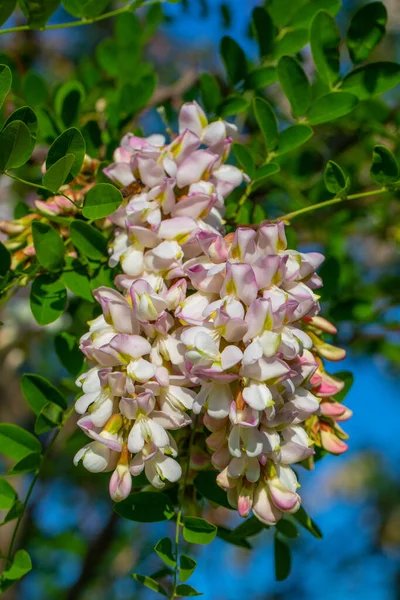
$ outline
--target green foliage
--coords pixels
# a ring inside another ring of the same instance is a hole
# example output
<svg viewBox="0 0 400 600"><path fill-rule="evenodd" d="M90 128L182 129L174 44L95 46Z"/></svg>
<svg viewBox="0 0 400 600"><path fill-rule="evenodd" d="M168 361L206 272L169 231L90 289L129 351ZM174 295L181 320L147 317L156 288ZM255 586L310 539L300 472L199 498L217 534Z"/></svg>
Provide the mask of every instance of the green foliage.
<svg viewBox="0 0 400 600"><path fill-rule="evenodd" d="M289 56L283 56L278 63L278 77L283 90L291 105L292 113L294 117L301 116L307 112L311 102L311 87L307 77L303 69L297 60Z"/></svg>
<svg viewBox="0 0 400 600"><path fill-rule="evenodd" d="M380 145L374 146L373 155L373 160L371 168L371 178L377 183L381 185L387 185L398 181L400 176L399 171L399 167L396 159L392 152L387 147Z"/></svg>
<svg viewBox="0 0 400 600"><path fill-rule="evenodd" d="M194 484L196 489L203 497L212 502L218 505L224 506L225 508L232 509L227 499L226 494L221 488L217 485L215 475L215 471L202 471L195 477Z"/></svg>
<svg viewBox="0 0 400 600"><path fill-rule="evenodd" d="M25 458L29 455L39 453L41 452L41 445L38 439L24 429L16 425L7 423L0 423L0 452L6 456L14 460L19 461Z"/></svg>
<svg viewBox="0 0 400 600"><path fill-rule="evenodd" d="M115 504L114 508L115 512L124 518L134 521L143 522L156 522L171 519L174 514L173 507L169 498L166 494L159 492L141 492L130 495L125 501Z"/></svg>
<svg viewBox="0 0 400 600"><path fill-rule="evenodd" d="M349 187L349 178L347 178L340 166L333 161L328 161L324 174L324 178L325 184L329 192L338 196L345 195Z"/></svg>
<svg viewBox="0 0 400 600"><path fill-rule="evenodd" d="M65 398L51 383L41 376L34 374L24 374L21 381L21 386L24 397L36 415L39 415L45 407L49 404L55 405L63 410L67 408L67 402Z"/></svg>
<svg viewBox="0 0 400 600"><path fill-rule="evenodd" d="M353 17L350 24L347 37L347 44L351 59L355 64L366 60L374 49L379 43L385 34L385 30L387 21L387 10L382 2L371 2L360 8Z"/></svg>
<svg viewBox="0 0 400 600"><path fill-rule="evenodd" d="M195 560L188 556L183 554L180 557L179 581L184 582L189 579L196 568L197 564Z"/></svg>
<svg viewBox="0 0 400 600"><path fill-rule="evenodd" d="M13 487L12 487L4 477L0 477L0 510L9 510L15 503L17 499L17 494Z"/></svg>
<svg viewBox="0 0 400 600"><path fill-rule="evenodd" d="M340 62L340 54L339 50L340 40L340 33L337 24L331 15L324 11L317 13L311 24L310 35L311 50L318 74L322 81L331 87L337 82L339 76Z"/></svg>
<svg viewBox="0 0 400 600"><path fill-rule="evenodd" d="M10 68L6 65L1 64L0 67L0 107L2 106L6 97L10 90L12 82L12 76Z"/></svg>
<svg viewBox="0 0 400 600"><path fill-rule="evenodd" d="M121 204L123 200L122 194L117 188L110 184L104 183L99 183L90 190L86 195L82 212L85 217L89 219L98 219L106 217L116 211Z"/></svg>
<svg viewBox="0 0 400 600"><path fill-rule="evenodd" d="M271 106L267 101L261 98L255 98L253 107L256 119L258 123L261 132L264 138L267 150L273 150L276 148L279 138L277 119Z"/></svg>
<svg viewBox="0 0 400 600"><path fill-rule="evenodd" d="M217 527L206 520L198 517L184 517L183 536L186 542L204 545L211 543L217 534Z"/></svg>
<svg viewBox="0 0 400 600"><path fill-rule="evenodd" d="M81 105L85 97L85 90L82 84L78 81L72 81L63 84L59 87L56 93L54 103L55 112L63 127L68 128L77 123Z"/></svg>
<svg viewBox="0 0 400 600"><path fill-rule="evenodd" d="M169 596L163 587L163 586L154 579L150 577L138 574L134 574L133 577L134 579L149 589L162 595L166 597Z"/></svg>
<svg viewBox="0 0 400 600"><path fill-rule="evenodd" d="M246 78L247 70L247 63L245 53L236 41L230 37L228 36L222 38L220 50L223 61L226 69L229 83L234 86Z"/></svg>
<svg viewBox="0 0 400 600"><path fill-rule="evenodd" d="M2 579L9 581L13 581L22 579L32 568L32 563L29 554L24 550L18 550L15 555L12 563L10 567L5 570L2 575Z"/></svg>
<svg viewBox="0 0 400 600"><path fill-rule="evenodd" d="M55 278L48 275L44 274L38 276L32 283L30 295L30 305L33 316L39 325L47 325L53 322L61 316L64 312L67 300L67 295L65 286L60 278Z"/></svg>
<svg viewBox="0 0 400 600"><path fill-rule="evenodd" d="M158 541L154 549L157 554L166 565L170 567L176 567L176 561L175 557L173 553L172 542L169 538L164 538Z"/></svg>
<svg viewBox="0 0 400 600"><path fill-rule="evenodd" d="M71 225L70 230L70 234L72 242L77 249L81 254L84 257L95 260L100 260L107 257L107 242L103 235L94 227L83 221L74 221Z"/></svg>
<svg viewBox="0 0 400 600"><path fill-rule="evenodd" d="M27 18L28 22L28 25L34 29L43 27L51 16L56 10L59 7L61 0L19 0L19 6Z"/></svg>
<svg viewBox="0 0 400 600"><path fill-rule="evenodd" d="M312 125L316 125L337 119L346 115L352 111L357 104L358 101L356 96L347 92L333 92L324 95L317 99L313 104L308 114L308 122Z"/></svg>
<svg viewBox="0 0 400 600"><path fill-rule="evenodd" d="M204 106L206 111L210 113L216 112L218 106L221 102L222 98L220 87L216 78L211 74L206 72L201 74L199 80L202 102Z"/></svg>
<svg viewBox="0 0 400 600"><path fill-rule="evenodd" d="M43 185L49 190L55 194L59 189L65 182L69 175L71 171L72 166L75 160L74 154L70 153L62 157L53 164L49 168L46 172L43 177Z"/></svg>
<svg viewBox="0 0 400 600"><path fill-rule="evenodd" d="M4 277L6 275L10 268L11 264L11 254L7 248L0 241L0 277Z"/></svg>
<svg viewBox="0 0 400 600"><path fill-rule="evenodd" d="M0 4L0 26L4 24L12 14L14 11L16 6L17 0L3 0Z"/></svg>
<svg viewBox="0 0 400 600"><path fill-rule="evenodd" d="M28 128L24 122L16 119L7 125L0 134L0 172L3 172L8 169L17 168L25 164L30 157L32 152L31 145L31 136Z"/></svg>
<svg viewBox="0 0 400 600"><path fill-rule="evenodd" d="M357 96L359 100L364 100L383 93L397 86L400 82L400 65L390 62L376 62L359 67L352 71L344 78L341 89Z"/></svg>
<svg viewBox="0 0 400 600"><path fill-rule="evenodd" d="M64 245L62 239L52 226L39 221L32 222L32 232L34 245L37 259L41 266L50 271L56 271L60 270L64 262Z"/></svg>
<svg viewBox="0 0 400 600"><path fill-rule="evenodd" d="M178 584L176 588L176 596L179 597L187 597L200 596L203 594L198 592L195 589L190 586L186 584Z"/></svg>
<svg viewBox="0 0 400 600"><path fill-rule="evenodd" d="M306 512L301 506L297 512L293 514L294 519L307 530L311 534L318 539L322 539L322 532L313 520L309 516Z"/></svg>
<svg viewBox="0 0 400 600"><path fill-rule="evenodd" d="M256 7L253 11L252 22L259 49L260 58L270 55L273 51L275 32L274 24L268 12L262 7Z"/></svg>
<svg viewBox="0 0 400 600"><path fill-rule="evenodd" d="M282 581L286 579L290 574L291 568L291 556L290 549L287 543L281 539L277 536L275 536L274 541L274 548L275 570L275 576L277 581Z"/></svg>
<svg viewBox="0 0 400 600"><path fill-rule="evenodd" d="M72 377L76 377L79 373L83 365L83 354L79 351L79 347L77 339L75 336L67 332L62 332L56 336L54 342L56 353L61 363L67 370Z"/></svg>
<svg viewBox="0 0 400 600"><path fill-rule="evenodd" d="M85 151L85 142L81 133L75 128L73 127L63 132L53 143L49 149L46 161L46 169L50 169L54 165L62 158L70 154L74 155L74 160L71 167L66 182L70 181L79 174L84 159Z"/></svg>

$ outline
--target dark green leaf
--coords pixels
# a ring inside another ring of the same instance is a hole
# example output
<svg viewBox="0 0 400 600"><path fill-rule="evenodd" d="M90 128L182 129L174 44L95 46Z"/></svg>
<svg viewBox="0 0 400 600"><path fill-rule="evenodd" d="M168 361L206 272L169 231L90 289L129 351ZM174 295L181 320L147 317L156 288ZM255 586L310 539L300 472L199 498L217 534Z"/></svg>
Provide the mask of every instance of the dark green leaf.
<svg viewBox="0 0 400 600"><path fill-rule="evenodd" d="M307 76L298 61L289 56L283 56L279 62L277 71L279 80L283 90L291 105L292 113L295 117L304 115L308 110L311 100L311 88Z"/></svg>
<svg viewBox="0 0 400 600"><path fill-rule="evenodd" d="M64 127L70 127L77 123L79 114L80 107L85 97L85 90L82 84L78 81L71 81L63 84L58 88L55 96L54 105L56 114L60 120Z"/></svg>
<svg viewBox="0 0 400 600"><path fill-rule="evenodd" d="M66 262L66 268L62 274L62 279L67 287L73 294L90 302L94 302L91 285L92 281L84 265L83 265L76 259L71 257L67 257Z"/></svg>
<svg viewBox="0 0 400 600"><path fill-rule="evenodd" d="M343 389L334 396L335 401L343 402L350 390L354 382L354 375L350 372L345 371L341 372L334 373L334 378L337 378L339 380L344 381L345 384Z"/></svg>
<svg viewBox="0 0 400 600"><path fill-rule="evenodd" d="M5 276L9 269L10 269L11 263L11 255L9 251L4 244L0 242L0 276Z"/></svg>
<svg viewBox="0 0 400 600"><path fill-rule="evenodd" d="M0 107L2 106L6 97L10 90L12 82L12 76L10 68L6 65L0 63Z"/></svg>
<svg viewBox="0 0 400 600"><path fill-rule="evenodd" d="M202 471L195 477L194 484L197 491L208 500L226 508L232 509L227 499L226 492L221 489L216 482L216 475L215 471Z"/></svg>
<svg viewBox="0 0 400 600"><path fill-rule="evenodd" d="M382 2L372 2L360 8L352 18L348 32L347 43L351 59L355 64L366 60L375 47L379 44L385 33L385 29L387 21L387 10Z"/></svg>
<svg viewBox="0 0 400 600"><path fill-rule="evenodd" d="M295 149L299 147L308 141L312 137L313 133L312 129L306 125L295 125L289 127L281 132L280 131L280 136L278 146L276 150L276 155L282 155Z"/></svg>
<svg viewBox="0 0 400 600"><path fill-rule="evenodd" d="M311 533L315 537L318 539L322 539L322 534L319 528L314 521L310 518L302 506L293 515L296 521Z"/></svg>
<svg viewBox="0 0 400 600"><path fill-rule="evenodd" d="M267 11L262 7L257 7L253 10L252 19L253 27L258 44L260 57L262 58L272 53L275 35L275 28L271 18Z"/></svg>
<svg viewBox="0 0 400 600"><path fill-rule="evenodd" d="M41 455L36 452L35 453L31 453L24 457L15 464L7 473L8 476L17 475L34 472L39 468L41 461ZM37 435L36 428L35 428L35 432Z"/></svg>
<svg viewBox="0 0 400 600"><path fill-rule="evenodd" d="M176 567L176 562L175 557L173 552L172 541L168 538L164 538L159 540L154 548L157 554L166 565L170 567Z"/></svg>
<svg viewBox="0 0 400 600"><path fill-rule="evenodd" d="M46 172L43 177L43 185L49 190L55 194L59 189L65 182L70 173L75 157L73 154L68 154L61 158L49 168Z"/></svg>
<svg viewBox="0 0 400 600"><path fill-rule="evenodd" d="M187 597L200 596L203 594L198 592L193 588L187 584L178 584L176 588L176 592L175 593L177 597Z"/></svg>
<svg viewBox="0 0 400 600"><path fill-rule="evenodd" d="M17 494L13 487L9 484L7 480L0 476L0 510L9 510L14 504L17 499Z"/></svg>
<svg viewBox="0 0 400 600"><path fill-rule="evenodd" d="M277 120L274 112L270 104L266 100L259 98L255 98L253 106L256 119L265 140L267 150L274 150L278 143L279 137Z"/></svg>
<svg viewBox="0 0 400 600"><path fill-rule="evenodd" d="M305 29L290 30L285 33L282 38L277 41L275 45L274 54L275 59L279 59L281 57L285 55L295 54L301 50L304 46L308 44L309 38L309 30L305 28Z"/></svg>
<svg viewBox="0 0 400 600"><path fill-rule="evenodd" d="M83 16L90 19L99 15L102 14L110 3L110 0L88 0L84 3L83 12Z"/></svg>
<svg viewBox="0 0 400 600"><path fill-rule="evenodd" d="M119 503L114 505L115 512L124 518L134 521L143 522L156 522L170 519L174 514L173 507L169 498L166 494L158 492L140 492L132 494L126 499Z"/></svg>
<svg viewBox="0 0 400 600"><path fill-rule="evenodd" d="M342 195L346 193L348 189L349 185L349 178L346 177L340 166L333 161L328 161L327 165L325 169L324 176L325 185L329 192L336 195Z"/></svg>
<svg viewBox="0 0 400 600"><path fill-rule="evenodd" d="M33 71L29 70L25 76L23 81L24 95L26 101L29 105L36 106L42 104L47 100L48 92L46 82L42 76L37 73Z"/></svg>
<svg viewBox="0 0 400 600"><path fill-rule="evenodd" d="M82 221L75 221L71 224L70 231L71 241L84 257L95 260L100 260L107 257L107 242L103 235L94 227Z"/></svg>
<svg viewBox="0 0 400 600"><path fill-rule="evenodd" d="M247 73L247 66L246 57L244 52L237 42L228 36L222 38L220 49L221 54L227 73L229 82L233 85L235 85L244 79Z"/></svg>
<svg viewBox="0 0 400 600"><path fill-rule="evenodd" d="M246 77L245 82L245 88L255 90L262 89L268 86L277 81L277 71L275 67L271 66L265 66L256 68L250 71Z"/></svg>
<svg viewBox="0 0 400 600"><path fill-rule="evenodd" d="M277 523L276 528L279 532L280 533L286 537L289 538L293 539L298 537L298 531L296 525L292 522L285 519L282 519Z"/></svg>
<svg viewBox="0 0 400 600"><path fill-rule="evenodd" d="M248 100L242 96L238 95L232 95L227 97L219 108L218 112L220 116L224 118L230 116L235 115L246 110L249 106Z"/></svg>
<svg viewBox="0 0 400 600"><path fill-rule="evenodd" d="M117 188L110 184L106 183L98 183L87 192L82 210L84 216L89 219L101 219L115 212L124 200L121 193Z"/></svg>
<svg viewBox="0 0 400 600"><path fill-rule="evenodd" d="M183 536L186 541L190 543L201 544L208 544L212 542L216 536L217 532L217 527L204 519L196 517L185 517L184 519Z"/></svg>
<svg viewBox="0 0 400 600"><path fill-rule="evenodd" d="M17 0L2 0L0 3L0 26L4 24L12 14L14 11L16 6Z"/></svg>
<svg viewBox="0 0 400 600"><path fill-rule="evenodd" d="M292 18L296 11L304 6L310 0L269 0L267 6L268 6L268 10L274 22L277 26L282 27L286 25Z"/></svg>
<svg viewBox="0 0 400 600"><path fill-rule="evenodd" d="M180 555L180 563L179 578L181 582L187 581L190 577L196 568L197 564L195 560L190 557L186 555Z"/></svg>
<svg viewBox="0 0 400 600"><path fill-rule="evenodd" d="M283 541L276 536L274 539L274 549L275 571L276 580L281 581L285 580L289 576L291 569L291 556L290 549L286 542Z"/></svg>
<svg viewBox="0 0 400 600"><path fill-rule="evenodd" d="M41 453L41 445L38 439L29 432L14 424L0 423L0 452L11 459L18 461L33 453Z"/></svg>
<svg viewBox="0 0 400 600"><path fill-rule="evenodd" d="M21 387L23 395L25 399L31 407L37 416L40 412L49 402L56 405L62 409L66 409L68 404L64 396L48 381L40 375L32 374L24 374L21 381Z"/></svg>
<svg viewBox="0 0 400 600"><path fill-rule="evenodd" d="M345 115L351 112L358 102L357 97L353 94L346 92L331 92L317 99L312 106L308 114L308 122L312 125L323 123L328 121L332 121Z"/></svg>
<svg viewBox="0 0 400 600"><path fill-rule="evenodd" d="M61 363L67 370L71 376L76 377L79 373L83 365L83 355L79 350L79 345L76 337L66 332L62 332L57 335L54 342L56 353Z"/></svg>
<svg viewBox="0 0 400 600"><path fill-rule="evenodd" d="M97 152L100 147L102 143L102 136L100 128L97 122L93 120L89 120L82 128L82 134L85 141L87 154L91 156L96 156Z"/></svg>
<svg viewBox="0 0 400 600"><path fill-rule="evenodd" d="M215 113L218 106L221 102L222 98L220 87L218 81L215 76L209 73L203 73L200 75L200 79L199 83L202 102L206 111L210 113Z"/></svg>
<svg viewBox="0 0 400 600"><path fill-rule="evenodd" d="M33 28L40 28L44 26L50 17L57 9L61 0L19 0L20 7L24 13L28 20L28 25Z"/></svg>
<svg viewBox="0 0 400 600"><path fill-rule="evenodd" d="M254 175L254 179L251 184L253 191L264 185L264 184L268 178L280 171L280 167L278 163L271 162L259 168Z"/></svg>
<svg viewBox="0 0 400 600"><path fill-rule="evenodd" d="M311 24L310 33L311 50L318 74L322 81L331 87L337 82L339 76L340 62L340 54L339 50L340 42L340 33L337 24L331 15L325 11L321 11L316 15Z"/></svg>
<svg viewBox="0 0 400 600"><path fill-rule="evenodd" d="M254 516L248 518L231 532L231 537L244 538L251 537L258 534L265 529L265 526Z"/></svg>
<svg viewBox="0 0 400 600"><path fill-rule="evenodd" d="M339 288L340 282L340 264L338 260L333 256L329 256L324 262L322 266L319 271L319 275L320 275L323 281L323 288L321 292L321 297L325 299L333 297L337 292Z"/></svg>
<svg viewBox="0 0 400 600"><path fill-rule="evenodd" d="M38 126L38 121L36 115L32 109L27 106L25 106L18 109L11 114L8 118L5 124L5 127L10 123L14 121L22 121L27 127L30 133L31 137L30 152L32 153L35 146L37 134Z"/></svg>
<svg viewBox="0 0 400 600"><path fill-rule="evenodd" d="M372 180L381 185L386 185L399 180L399 167L395 157L391 151L384 146L378 145L374 147L373 154L373 160L370 172Z"/></svg>
<svg viewBox="0 0 400 600"><path fill-rule="evenodd" d="M289 24L290 28L305 28L309 27L314 17L319 11L323 10L330 14L333 18L338 13L341 7L341 3L340 0L309 0L306 4L298 9L290 20Z"/></svg>
<svg viewBox="0 0 400 600"><path fill-rule="evenodd" d="M45 268L50 271L59 271L64 262L64 244L62 239L52 226L39 221L33 221L32 228L33 241L38 262Z"/></svg>
<svg viewBox="0 0 400 600"><path fill-rule="evenodd" d="M50 110L43 106L36 109L37 116L39 124L39 129L41 137L47 143L51 143L58 134L59 132L56 122L55 118Z"/></svg>
<svg viewBox="0 0 400 600"><path fill-rule="evenodd" d="M85 155L85 142L81 133L75 128L70 128L62 133L54 142L51 146L48 153L46 161L46 169L49 169L53 165L61 158L66 156L69 154L73 154L75 158L70 170L70 174L67 179L67 183L79 174Z"/></svg>
<svg viewBox="0 0 400 600"><path fill-rule="evenodd" d="M347 92L355 94L361 101L383 93L397 86L400 82L400 65L392 62L375 62L358 68L349 73L344 79L341 88Z"/></svg>
<svg viewBox="0 0 400 600"><path fill-rule="evenodd" d="M32 563L29 554L24 550L18 550L15 555L11 566L3 572L3 577L8 580L18 580L25 576L32 568Z"/></svg>
<svg viewBox="0 0 400 600"><path fill-rule="evenodd" d="M0 171L4 171L7 169L20 167L28 161L32 153L31 144L31 136L28 128L24 122L16 120L10 123L3 130L0 135Z"/></svg>
<svg viewBox="0 0 400 600"><path fill-rule="evenodd" d="M53 322L63 314L67 300L67 295L65 286L61 279L55 279L46 275L39 275L32 283L30 295L30 303L32 314L39 325L47 325Z"/></svg>
<svg viewBox="0 0 400 600"><path fill-rule="evenodd" d="M253 177L255 170L255 166L253 157L250 151L247 146L237 143L233 143L232 148L233 152L239 164L243 169L249 176L249 177Z"/></svg>
<svg viewBox="0 0 400 600"><path fill-rule="evenodd" d="M87 0L62 0L63 8L64 6L65 10L73 16L78 18L83 16L83 14L84 8L87 2Z"/></svg>
<svg viewBox="0 0 400 600"><path fill-rule="evenodd" d="M37 418L35 423L34 430L36 435L41 435L41 434L51 430L55 427L61 425L63 417L63 412L61 408L53 403L49 402L42 408Z"/></svg>
<svg viewBox="0 0 400 600"><path fill-rule="evenodd" d="M164 588L155 580L150 577L138 574L133 574L133 578L140 583L146 587L162 595L167 597L168 595Z"/></svg>
<svg viewBox="0 0 400 600"><path fill-rule="evenodd" d="M23 503L18 500L17 500L8 512L5 518L4 519L3 524L7 523L19 518L24 512L24 507Z"/></svg>
<svg viewBox="0 0 400 600"><path fill-rule="evenodd" d="M241 548L248 549L252 548L251 544L244 538L232 535L233 531L225 527L219 526L218 528L217 535L219 538L230 544Z"/></svg>

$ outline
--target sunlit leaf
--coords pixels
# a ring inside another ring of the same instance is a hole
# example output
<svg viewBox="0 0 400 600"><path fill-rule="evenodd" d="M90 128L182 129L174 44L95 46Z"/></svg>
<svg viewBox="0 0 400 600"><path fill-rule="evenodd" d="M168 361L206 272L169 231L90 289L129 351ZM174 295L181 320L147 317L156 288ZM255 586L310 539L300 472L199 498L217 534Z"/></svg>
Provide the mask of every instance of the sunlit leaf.
<svg viewBox="0 0 400 600"><path fill-rule="evenodd" d="M360 100L364 100L385 92L397 86L400 82L400 65L392 62L375 62L359 67L352 71L345 77L341 86L342 91L350 92L357 96Z"/></svg>
<svg viewBox="0 0 400 600"><path fill-rule="evenodd" d="M37 259L39 263L49 271L56 271L60 270L64 262L64 244L62 239L52 226L40 221L34 221L32 224L32 229L33 241Z"/></svg>
<svg viewBox="0 0 400 600"><path fill-rule="evenodd" d="M159 540L154 548L154 549L157 554L166 565L170 567L176 567L176 560L174 554L172 545L172 541L168 538L164 538Z"/></svg>
<svg viewBox="0 0 400 600"><path fill-rule="evenodd" d="M7 480L0 476L0 510L9 510L14 504L17 499L17 493L12 486Z"/></svg>
<svg viewBox="0 0 400 600"><path fill-rule="evenodd" d="M3 577L8 580L18 580L25 576L32 568L32 563L29 554L24 550L18 550L15 554L11 566L7 569L3 571Z"/></svg>
<svg viewBox="0 0 400 600"><path fill-rule="evenodd" d="M18 461L33 453L41 453L41 445L38 439L24 429L14 424L4 423L0 423L0 452L11 459Z"/></svg>
<svg viewBox="0 0 400 600"><path fill-rule="evenodd" d="M184 519L183 536L186 541L190 543L201 544L203 545L211 543L217 535L217 527L206 520L198 517L185 517Z"/></svg>
<svg viewBox="0 0 400 600"><path fill-rule="evenodd" d="M188 556L184 554L180 556L180 563L179 578L181 582L187 581L190 577L196 568L197 564L195 560Z"/></svg>
<svg viewBox="0 0 400 600"><path fill-rule="evenodd" d="M115 212L121 204L123 200L122 194L117 188L110 184L106 183L99 183L90 189L86 194L82 211L84 216L89 219L98 219L103 218Z"/></svg>
<svg viewBox="0 0 400 600"><path fill-rule="evenodd" d="M133 578L140 583L151 590L160 594L167 597L168 595L167 593L160 583L150 577L138 574L133 574Z"/></svg>

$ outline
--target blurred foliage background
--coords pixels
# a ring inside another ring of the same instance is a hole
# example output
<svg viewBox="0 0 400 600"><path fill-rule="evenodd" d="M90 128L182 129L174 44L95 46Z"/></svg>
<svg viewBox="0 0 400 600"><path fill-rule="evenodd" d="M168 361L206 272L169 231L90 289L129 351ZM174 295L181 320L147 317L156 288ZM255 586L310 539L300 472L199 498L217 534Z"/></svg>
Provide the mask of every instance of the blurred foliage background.
<svg viewBox="0 0 400 600"><path fill-rule="evenodd" d="M400 598L400 494L398 414L400 267L400 213L399 192L392 191L380 196L369 196L297 216L289 230L290 242L305 250L318 249L328 257L321 271L324 314L339 327L336 343L351 350L344 368L355 373L355 383L346 403L356 412L348 429L351 436L349 454L334 461L328 458L316 473L302 475L305 505L324 533L323 540L313 540L305 532L291 542L295 551L293 573L285 584L275 584L272 571L271 539L267 532L255 540L253 553L218 541L201 555L193 583L211 600L234 600L245 595L262 600L352 598L379 600ZM14 83L3 110L3 119L26 102L35 109L40 124L38 141L30 162L17 172L21 178L37 182L48 145L66 128L77 124L85 137L88 155L100 161L109 161L120 137L126 131L149 134L175 128L177 109L184 100L198 99L208 111L236 121L241 132L240 142L250 149L257 170L262 169L264 146L249 104L253 95L267 98L277 113L280 130L294 122L288 101L276 79L275 63L282 54L296 54L312 84L311 97L318 98L325 86L316 75L304 26L291 31L279 26L275 48L259 48L251 22L253 9L263 3L253 0L184 0L177 4L155 4L148 9L77 28L48 31L24 31L0 36L0 63L9 64ZM19 536L38 568L3 596L8 599L117 600L153 597L151 592L138 588L130 575L134 570L149 573L159 568L152 549L166 524L153 524L145 535L141 526L120 521L112 511L105 480L72 465L72 456L84 441L71 419L59 438L25 517ZM345 116L314 126L314 135L300 147L279 157L280 170L263 179L236 211L244 190L228 200L228 228L236 223L248 224L297 210L333 197L325 188L323 173L328 159L338 163L350 179L349 194L371 189L370 168L374 145L386 145L399 159L400 93L399 84L382 95L364 100ZM21 289L3 310L0 334L0 420L29 426L31 418L20 393L20 377L23 372L40 373L71 395L75 391L54 350L54 337L64 328L79 336L95 310L92 302L72 299L65 314L52 324L40 329L31 316L27 290ZM0 179L0 219L21 218L38 197L36 191L3 175ZM384 0L389 17L385 36L368 59L374 61L400 60L400 5L398 0ZM221 53L234 61L228 81L219 49L223 35L236 40L246 56L245 68L236 47ZM345 0L336 19L344 39L353 13L366 3ZM277 25L280 13L291 10L296 3L274 0L268 4ZM341 75L351 70L350 55L343 44L341 59ZM56 24L71 20L64 9L59 8L49 22ZM211 518L222 525L232 518L220 507ZM0 529L0 546L5 548L12 530L8 524ZM231 77L241 66L247 70L242 88ZM26 491L27 479L19 475L13 480L17 489ZM6 27L26 23L22 13L16 13Z"/></svg>

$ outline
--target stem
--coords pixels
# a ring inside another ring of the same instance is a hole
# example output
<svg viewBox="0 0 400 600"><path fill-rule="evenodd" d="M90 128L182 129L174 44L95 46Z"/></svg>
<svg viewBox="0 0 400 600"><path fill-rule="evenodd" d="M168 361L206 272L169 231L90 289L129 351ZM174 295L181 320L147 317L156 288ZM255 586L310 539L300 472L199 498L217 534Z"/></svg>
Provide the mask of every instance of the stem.
<svg viewBox="0 0 400 600"><path fill-rule="evenodd" d="M300 209L284 215L274 220L277 221L283 220L286 221L290 221L300 215L306 213L322 208L346 201L381 194L390 191L385 188L379 188L379 189L355 194L342 197L336 197L332 199L309 206Z"/></svg>
<svg viewBox="0 0 400 600"><path fill-rule="evenodd" d="M43 185L37 184L33 182L30 182L19 177L13 174L8 171L5 171L4 174L17 181L31 187L35 187L35 188L44 190L51 193L54 193ZM78 209L81 208L76 204L77 203L63 193L58 191L58 195L62 196L68 200Z"/></svg>
<svg viewBox="0 0 400 600"><path fill-rule="evenodd" d="M50 452L50 451L63 427L74 411L74 407L71 408L64 417L62 422L55 432L42 456L40 464L32 480L24 501L22 511L15 525L8 550L6 561L11 562L12 553L17 534L25 512L28 503L41 472L44 463Z"/></svg>
<svg viewBox="0 0 400 600"><path fill-rule="evenodd" d="M176 596L176 590L178 583L178 576L179 568L178 564L179 560L179 542L180 528L182 524L181 518L182 518L184 495L185 497L185 490L190 469L190 457L196 431L198 417L197 414L193 422L193 427L189 441L187 457L187 462L184 475L183 484L179 491L179 509L177 514L175 534L175 558L176 564L174 574L174 584L170 599L173 600Z"/></svg>
<svg viewBox="0 0 400 600"><path fill-rule="evenodd" d="M45 26L40 28L39 31L55 30L68 28L92 24L130 11L135 8L145 7L154 4L158 4L163 2L166 0L149 0L145 1L141 0L135 0L134 2L124 7L110 11L101 15L91 18L84 18L80 20ZM5 34L23 31L27 31L33 29L28 25L23 25L0 30L0 35Z"/></svg>

